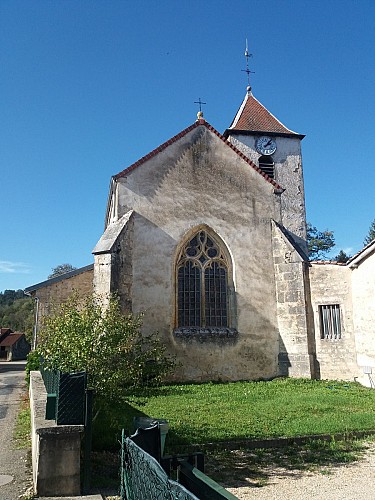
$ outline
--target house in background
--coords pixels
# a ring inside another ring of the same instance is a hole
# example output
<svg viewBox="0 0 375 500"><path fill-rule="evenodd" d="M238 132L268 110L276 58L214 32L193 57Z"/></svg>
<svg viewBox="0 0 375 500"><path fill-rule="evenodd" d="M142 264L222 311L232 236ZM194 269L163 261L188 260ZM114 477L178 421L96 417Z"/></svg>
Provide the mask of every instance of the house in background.
<svg viewBox="0 0 375 500"><path fill-rule="evenodd" d="M21 360L26 360L27 355L30 351L30 345L26 338L25 334L20 332L14 332L8 328L0 328L0 360L12 361Z"/></svg>

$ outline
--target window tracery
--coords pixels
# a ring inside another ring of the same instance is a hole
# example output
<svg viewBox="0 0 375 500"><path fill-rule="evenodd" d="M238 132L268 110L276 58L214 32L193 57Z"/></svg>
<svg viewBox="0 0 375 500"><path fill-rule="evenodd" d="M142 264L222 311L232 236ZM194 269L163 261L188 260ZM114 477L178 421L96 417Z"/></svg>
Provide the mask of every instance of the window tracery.
<svg viewBox="0 0 375 500"><path fill-rule="evenodd" d="M200 230L184 245L177 262L177 327L229 327L228 308L228 259L218 243L204 230Z"/></svg>

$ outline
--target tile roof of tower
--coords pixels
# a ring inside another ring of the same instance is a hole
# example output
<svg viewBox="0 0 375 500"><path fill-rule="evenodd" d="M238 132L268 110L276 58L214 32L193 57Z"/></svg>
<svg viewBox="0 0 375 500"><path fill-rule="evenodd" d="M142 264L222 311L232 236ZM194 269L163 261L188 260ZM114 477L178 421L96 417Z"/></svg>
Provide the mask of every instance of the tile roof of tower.
<svg viewBox="0 0 375 500"><path fill-rule="evenodd" d="M251 92L248 91L238 111L229 128L224 132L225 137L234 131L249 132L264 132L277 134L290 135L303 138L304 136L289 129L284 125L273 115L253 96Z"/></svg>

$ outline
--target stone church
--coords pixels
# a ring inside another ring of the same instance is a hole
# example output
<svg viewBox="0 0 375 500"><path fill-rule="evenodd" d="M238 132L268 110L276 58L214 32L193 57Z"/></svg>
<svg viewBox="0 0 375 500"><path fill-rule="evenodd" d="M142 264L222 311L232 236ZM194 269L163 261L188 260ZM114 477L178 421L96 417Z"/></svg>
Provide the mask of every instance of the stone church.
<svg viewBox="0 0 375 500"><path fill-rule="evenodd" d="M40 318L46 311L51 300L64 300L73 289L96 292L105 299L111 291L119 294L125 312L144 313L143 334L157 331L179 363L173 379L188 381L223 380L227 381L267 379L280 376L354 380L373 387L372 372L375 367L375 240L344 265L328 261L310 262L307 253L305 204L301 144L304 136L288 128L276 118L256 99L248 87L244 100L230 125L222 135L198 113L198 119L191 125L112 178L106 213L105 231L93 250L95 264L30 287L26 290L37 298Z"/></svg>

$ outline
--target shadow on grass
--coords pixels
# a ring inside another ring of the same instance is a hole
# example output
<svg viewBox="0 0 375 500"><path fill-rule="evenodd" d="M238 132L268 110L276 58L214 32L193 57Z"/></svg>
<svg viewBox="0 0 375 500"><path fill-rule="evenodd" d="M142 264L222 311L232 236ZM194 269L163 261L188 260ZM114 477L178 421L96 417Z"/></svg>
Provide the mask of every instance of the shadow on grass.
<svg viewBox="0 0 375 500"><path fill-rule="evenodd" d="M309 472L320 472L328 475L333 467L337 468L360 459L368 448L368 444L361 441L344 441L340 442L313 441L301 446L290 446L282 448L248 450L243 448L235 450L218 449L207 452L207 464L206 473L216 481L226 487L239 487L248 486L259 487L266 486L275 477L291 477L297 479Z"/></svg>

